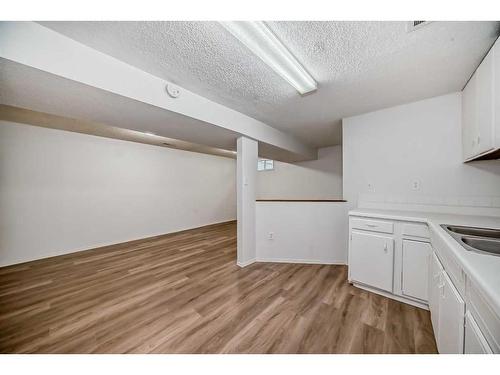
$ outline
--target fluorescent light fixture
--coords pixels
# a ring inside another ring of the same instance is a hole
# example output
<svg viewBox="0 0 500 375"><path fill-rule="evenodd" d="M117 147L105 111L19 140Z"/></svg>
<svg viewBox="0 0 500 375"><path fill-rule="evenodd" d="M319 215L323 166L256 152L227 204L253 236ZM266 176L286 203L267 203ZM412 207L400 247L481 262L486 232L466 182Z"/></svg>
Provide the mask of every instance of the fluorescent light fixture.
<svg viewBox="0 0 500 375"><path fill-rule="evenodd" d="M277 73L287 81L302 95L313 91L317 89L317 84L311 76L263 21L221 21L220 24L268 65Z"/></svg>

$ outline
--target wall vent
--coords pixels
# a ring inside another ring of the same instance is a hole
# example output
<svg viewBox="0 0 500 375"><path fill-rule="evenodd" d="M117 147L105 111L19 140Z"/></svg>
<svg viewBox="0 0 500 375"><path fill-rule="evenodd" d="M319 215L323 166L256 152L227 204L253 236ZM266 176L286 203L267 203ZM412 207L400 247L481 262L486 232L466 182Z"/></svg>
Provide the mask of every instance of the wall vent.
<svg viewBox="0 0 500 375"><path fill-rule="evenodd" d="M431 23L431 21L410 21L408 22L407 23L407 32L410 32L415 31Z"/></svg>

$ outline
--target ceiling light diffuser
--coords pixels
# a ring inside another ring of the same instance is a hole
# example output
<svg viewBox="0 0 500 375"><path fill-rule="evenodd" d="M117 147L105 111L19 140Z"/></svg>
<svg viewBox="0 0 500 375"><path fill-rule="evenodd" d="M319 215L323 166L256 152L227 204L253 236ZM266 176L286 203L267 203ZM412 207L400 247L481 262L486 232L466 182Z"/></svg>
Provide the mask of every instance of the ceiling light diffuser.
<svg viewBox="0 0 500 375"><path fill-rule="evenodd" d="M220 24L284 79L290 83L300 94L304 95L317 89L317 84L311 76L263 21L222 21Z"/></svg>

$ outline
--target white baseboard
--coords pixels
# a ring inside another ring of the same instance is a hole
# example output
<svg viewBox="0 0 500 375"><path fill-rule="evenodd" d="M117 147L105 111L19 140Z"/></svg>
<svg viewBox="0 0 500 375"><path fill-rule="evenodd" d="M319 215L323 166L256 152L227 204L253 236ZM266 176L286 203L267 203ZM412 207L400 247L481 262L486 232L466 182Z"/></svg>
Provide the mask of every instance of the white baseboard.
<svg viewBox="0 0 500 375"><path fill-rule="evenodd" d="M331 261L320 260L308 259L297 259L275 258L257 258L256 260L257 262L280 263L314 264L329 265L347 265L347 262Z"/></svg>
<svg viewBox="0 0 500 375"><path fill-rule="evenodd" d="M242 268L247 266L256 262L256 259L252 259L242 262L237 261L237 265Z"/></svg>
<svg viewBox="0 0 500 375"><path fill-rule="evenodd" d="M414 306L427 310L429 310L428 304L416 301L387 292L361 284L355 283L357 282L352 282L352 285L358 288L377 294L408 304Z"/></svg>

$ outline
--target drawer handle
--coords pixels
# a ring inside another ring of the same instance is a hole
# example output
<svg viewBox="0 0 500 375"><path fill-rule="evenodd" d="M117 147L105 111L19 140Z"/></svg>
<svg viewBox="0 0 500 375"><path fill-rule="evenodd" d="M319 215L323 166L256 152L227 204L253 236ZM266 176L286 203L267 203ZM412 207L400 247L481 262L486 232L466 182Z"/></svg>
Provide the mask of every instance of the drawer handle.
<svg viewBox="0 0 500 375"><path fill-rule="evenodd" d="M377 225L375 224L365 224L369 227L377 227Z"/></svg>

